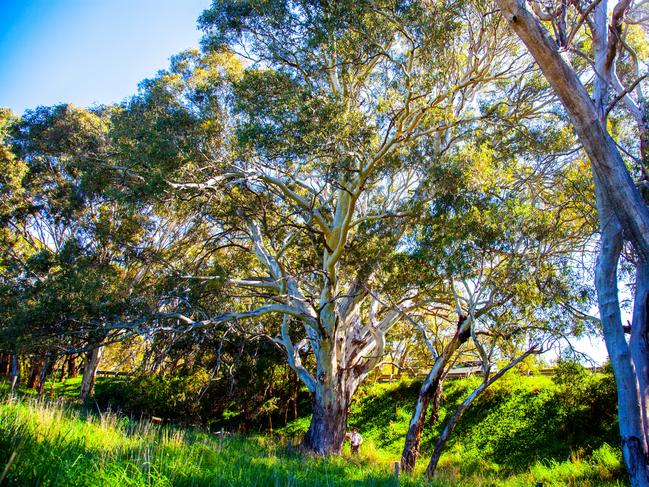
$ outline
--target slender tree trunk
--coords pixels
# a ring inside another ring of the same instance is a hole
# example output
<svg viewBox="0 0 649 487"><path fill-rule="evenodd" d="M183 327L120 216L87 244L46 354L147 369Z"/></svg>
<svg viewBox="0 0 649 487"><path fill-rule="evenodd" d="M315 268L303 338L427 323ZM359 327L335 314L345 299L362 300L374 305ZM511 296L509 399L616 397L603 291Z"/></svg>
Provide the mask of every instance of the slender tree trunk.
<svg viewBox="0 0 649 487"><path fill-rule="evenodd" d="M404 349L399 358L398 366L398 370L397 374L400 379L402 377L406 362L410 353L411 347L410 343L409 342L405 345Z"/></svg>
<svg viewBox="0 0 649 487"><path fill-rule="evenodd" d="M63 382L66 377L66 375L67 357L65 357L62 361L59 371L59 382Z"/></svg>
<svg viewBox="0 0 649 487"><path fill-rule="evenodd" d="M525 3L517 0L496 0L508 22L533 56L569 114L578 137L590 159L594 175L599 218L602 231L601 251L598 259L596 282L600 312L605 339L617 385L619 422L624 457L632 487L649 486L648 456L643 404L647 401L643 384L645 379L638 376L632 357L637 356L640 375L644 374L645 360L640 358L641 350L646 348L646 342L629 346L624 338L617 292L617 266L622 242L621 231L631 241L639 259L638 272L644 274L638 277L642 287L646 287L649 258L649 211L633 181L613 140L607 132L602 120L607 88L602 83L610 74L606 66L606 38L608 31L608 2L603 0L597 5L595 15L594 46L598 71L593 102L574 70L561 56L557 46L539 20L526 9ZM646 324L635 324L636 332L631 341L646 334ZM635 306L634 315L642 318L645 313L646 304L642 302ZM641 126L641 146L643 150L643 131Z"/></svg>
<svg viewBox="0 0 649 487"><path fill-rule="evenodd" d="M19 358L17 354L13 354L11 358L11 371L10 376L11 390L12 394L20 382L20 363Z"/></svg>
<svg viewBox="0 0 649 487"><path fill-rule="evenodd" d="M636 287L634 299L634 306L629 347L637 379L641 406L641 416L645 439L644 449L649 456L649 448L646 437L649 430L648 404L649 400L649 366L648 327L649 273L649 264L641 262L637 264L636 275Z"/></svg>
<svg viewBox="0 0 649 487"><path fill-rule="evenodd" d="M9 375L11 358L9 354L0 353L0 376L4 377Z"/></svg>
<svg viewBox="0 0 649 487"><path fill-rule="evenodd" d="M405 440L401 460L401 469L405 472L413 472L420 451L421 443L421 435L425 421L428 407L431 397L430 390L438 387L440 378L432 377L433 371L431 371L425 381L418 395L414 411Z"/></svg>
<svg viewBox="0 0 649 487"><path fill-rule="evenodd" d="M436 442L435 448L428 466L425 473L426 477L431 478L435 471L443 450L451 434L466 411L471 405L486 389L488 383L484 382L471 393L456 409Z"/></svg>
<svg viewBox="0 0 649 487"><path fill-rule="evenodd" d="M457 331L449 343L438 357L420 389L405 441L401 459L401 469L405 472L413 472L421 449L421 435L430 401L438 394L445 370L452 357L457 350L470 336L470 323L465 316L459 318Z"/></svg>
<svg viewBox="0 0 649 487"><path fill-rule="evenodd" d="M531 354L540 352L534 345L512 361L492 376L489 376L488 369L485 372L485 376L482 383L458 406L449 420L437 441L434 452L425 473L426 477L431 478L435 471L443 450L450 436L464 414L473 403L495 382L502 377L505 373L518 364Z"/></svg>
<svg viewBox="0 0 649 487"><path fill-rule="evenodd" d="M435 389L430 405L429 423L432 427L436 424L439 418L439 412L441 405L441 401L443 396L444 384L444 378L443 376L438 385Z"/></svg>
<svg viewBox="0 0 649 487"><path fill-rule="evenodd" d="M55 361L53 360L51 352L47 352L44 359L42 368L39 377L38 384L37 388L39 396L43 395L47 378L49 376Z"/></svg>
<svg viewBox="0 0 649 487"><path fill-rule="evenodd" d="M96 375L104 348L100 346L95 348L86 354L80 395L80 399L84 400L93 395Z"/></svg>

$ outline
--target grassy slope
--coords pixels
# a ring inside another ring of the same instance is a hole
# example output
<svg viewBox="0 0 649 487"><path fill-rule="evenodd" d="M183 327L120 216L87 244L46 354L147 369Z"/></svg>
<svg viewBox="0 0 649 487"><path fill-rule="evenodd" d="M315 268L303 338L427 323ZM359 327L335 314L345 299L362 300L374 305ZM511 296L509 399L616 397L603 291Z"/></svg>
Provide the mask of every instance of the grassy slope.
<svg viewBox="0 0 649 487"><path fill-rule="evenodd" d="M626 478L618 448L609 446L618 444L614 390L611 378L601 375L582 380L578 386L561 387L548 377L510 374L493 386L465 415L448 444L438 469L438 478L452 481L462 478L491 485L533 485L538 481L548 485L595 485L618 482L622 485ZM396 461L400 456L417 394L419 384L411 381L389 384L371 384L359 392L351 410L350 425L359 427L366 441L364 449L370 454ZM435 425L426 425L422 438L423 450L418 469L424 469L446 418L451 415L455 407L478 382L477 378L447 382L439 420ZM300 436L308 426L308 416L287 425L281 432L290 436Z"/></svg>
<svg viewBox="0 0 649 487"><path fill-rule="evenodd" d="M99 416L75 407L41 402L28 398L0 403L0 470L10 463L5 482L9 485L350 485L396 485L391 473L393 462L398 459L417 387L416 383L370 385L363 390L352 409L351 423L359 426L366 439L362 459L349 459L347 448L342 458L325 461L287 453L278 441L267 438L225 439L193 429L157 426L135 421L110 413ZM561 426L574 420L556 407L557 390L549 378L515 378L497 387L467 415L442 460L436 485L482 485L529 486L541 481L546 485L625 485L618 452L603 442L606 435L596 431L587 445L582 438L568 438ZM442 418L449 413L472 381L455 381L447 386ZM79 385L73 380L65 385L54 385L52 396L73 396ZM306 416L283 429L284 434L296 434L308 425ZM439 425L425 428L424 446L428 452ZM413 479L402 478L401 485L419 484ZM425 454L418 468L425 469ZM584 410L582 416L593 412Z"/></svg>

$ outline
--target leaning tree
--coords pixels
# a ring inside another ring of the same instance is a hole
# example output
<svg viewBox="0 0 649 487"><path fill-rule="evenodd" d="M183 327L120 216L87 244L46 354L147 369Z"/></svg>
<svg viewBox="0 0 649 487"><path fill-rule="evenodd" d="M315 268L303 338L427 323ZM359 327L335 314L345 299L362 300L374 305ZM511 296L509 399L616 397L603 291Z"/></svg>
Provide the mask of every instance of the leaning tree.
<svg viewBox="0 0 649 487"><path fill-rule="evenodd" d="M423 336L433 364L420 389L404 446L401 463L405 472L413 469L420 450L420 438L429 408L431 418L437 417L438 400L445 375L463 351L471 347L483 364L484 382L447 425L439 442L428 475L432 474L445 441L466 408L503 374L494 370L494 360L510 343L530 342L520 355L541 351L545 340L578 333L589 306L579 257L591 239L595 229L589 203L578 191L583 186L590 188L590 177L583 174L583 165L573 139L559 117L544 108L548 101L547 90L542 82L530 91L518 89L515 81L498 99L503 103L523 105L532 122L504 117L489 124L481 123L476 133L465 136L467 144L455 152L456 163L464 168L463 176L454 180L454 188L445 195L440 194L428 202L426 212L410 234L410 248L406 255L427 299L426 306L410 314L409 320ZM525 85L532 85L533 73L527 73Z"/></svg>
<svg viewBox="0 0 649 487"><path fill-rule="evenodd" d="M642 85L645 59L637 48L646 46L644 31L639 25L643 20L642 3L624 0L611 3L607 0L546 2L513 0L496 0L496 4L540 67L571 119L574 129L590 160L594 181L601 236L595 279L602 327L618 388L619 421L624 459L633 486L649 485L649 462L647 406L649 387L647 300L649 293L649 211L639 189L646 184L646 165L647 117ZM633 315L628 343L625 337L618 294L618 265L625 241L632 243L636 271ZM624 149L614 138L608 123L611 111L624 110L636 123L636 142ZM584 84L585 76L579 74L579 64L585 62L592 72L592 81ZM627 163L638 176L634 182Z"/></svg>

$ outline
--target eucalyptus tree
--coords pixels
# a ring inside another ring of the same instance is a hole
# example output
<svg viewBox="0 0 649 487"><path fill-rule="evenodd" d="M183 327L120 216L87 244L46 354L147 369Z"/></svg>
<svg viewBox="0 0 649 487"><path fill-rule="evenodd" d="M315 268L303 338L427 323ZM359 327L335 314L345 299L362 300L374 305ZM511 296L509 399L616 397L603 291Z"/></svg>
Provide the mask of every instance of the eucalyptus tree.
<svg viewBox="0 0 649 487"><path fill-rule="evenodd" d="M379 304L369 293L399 269L391 264L405 230L415 221L423 202L430 198L439 174L448 170L440 161L471 123L494 114L480 110L481 91L525 68L510 52L510 40L501 33L502 20L486 11L481 2L435 1L426 10L408 2L281 2L231 1L216 3L201 16L206 54L146 85L145 92L154 93L164 85L167 108L180 111L199 128L185 132L196 142L159 165L175 194L201 204L205 221L214 234L207 244L253 258L247 267L237 264L221 278L226 292L240 295L239 304L208 319L167 312L166 318L182 321L188 328L273 315L280 317L278 328L257 321L253 332L270 334L313 397L313 415L303 446L324 455L341 451L350 401L359 384L381 359L388 330L403 316L400 311ZM417 286L403 281L398 302L401 311L417 307ZM247 66L240 71L223 68L232 62L226 51L247 59ZM152 154L138 140L124 143L140 155ZM315 371L301 361L308 349L315 357ZM205 280L216 277L206 267L205 274L188 275L186 279ZM162 120L168 112L150 111L146 118ZM475 11L481 15L479 23L468 23Z"/></svg>
<svg viewBox="0 0 649 487"><path fill-rule="evenodd" d="M448 439L465 412L491 385L508 371L532 354L542 353L563 337L578 333L580 319L565 309L588 309L589 303L581 298L581 288L575 281L572 257L573 247L589 237L591 232L583 233L578 225L574 225L574 214L561 205L553 209L545 203L538 201L519 202L484 211L478 219L486 231L467 231L465 240L458 247L468 246L470 257L462 256L462 265L447 269L448 288L453 298L454 306L437 312L449 312L454 307L453 317L459 324L441 352L433 355L434 364L422 387L410 429L419 426L416 421L423 422L422 399L423 394L436 395L430 388L438 388L462 347L470 349L481 364L482 382L464 398L447 421L437 440L425 475L432 476ZM420 445L411 443L410 433L405 445L402 461L414 461L412 448ZM543 216L536 218L532 224L527 223L523 215L543 212ZM458 221L456 226L467 229L465 225ZM476 225L469 218L468 227Z"/></svg>
<svg viewBox="0 0 649 487"><path fill-rule="evenodd" d="M42 107L27 112L21 120L16 120L2 147L16 168L22 168L12 184L3 184L3 192L9 192L3 212L3 275L4 299L11 298L4 310L7 319L3 322L13 350L42 355L44 359L34 361L42 365L41 384L60 354L86 352L86 364L81 395L85 397L91 392L102 344L115 338L120 332L107 326L145 311L141 298L144 281L146 262L144 255L157 228L151 221L151 214L121 200L116 192L124 178L111 163L112 143L108 134L115 107L88 110L66 105Z"/></svg>
<svg viewBox="0 0 649 487"><path fill-rule="evenodd" d="M604 335L618 386L618 406L623 453L632 485L649 485L649 461L647 408L649 377L647 333L647 303L649 272L649 211L638 188L646 179L646 111L643 89L647 58L638 47L646 46L645 32L636 24L643 20L642 10L635 9L633 0L570 2L526 2L510 0L496 0L505 17L538 64L571 118L576 133L591 162L600 224L601 240L595 280ZM618 264L625 240L631 242L636 261L634 308L629 343L625 339L618 295ZM636 124L636 143L621 149L609 131L608 119L612 110L624 110ZM576 67L585 58L593 74L593 81L584 85ZM626 163L639 177L635 182ZM571 65L565 57L572 54L574 58ZM636 2L640 8L643 2Z"/></svg>
<svg viewBox="0 0 649 487"><path fill-rule="evenodd" d="M424 314L413 312L411 322L424 335L433 364L420 389L404 446L401 463L405 472L413 469L420 451L420 440L429 406L433 402L432 417L436 416L434 403L446 374L463 351L470 347L482 364L484 381L448 424L439 442L427 474L432 475L442 447L466 408L503 373L494 371L495 360L510 346L518 343L523 352L511 358L512 367L530 353L540 353L554 332L560 337L577 333L589 304L583 286L578 257L594 233L588 202L576 195L573 188L588 184L588 178L582 174L573 141L558 118L547 112L544 121L518 125L518 132L514 134L504 127L484 127L455 156L467 170L451 196L430 201L427 215L414 230L411 266L430 287L422 289L429 301ZM433 342L427 324L432 316L435 327L440 322L448 323L445 329L433 331L439 336Z"/></svg>

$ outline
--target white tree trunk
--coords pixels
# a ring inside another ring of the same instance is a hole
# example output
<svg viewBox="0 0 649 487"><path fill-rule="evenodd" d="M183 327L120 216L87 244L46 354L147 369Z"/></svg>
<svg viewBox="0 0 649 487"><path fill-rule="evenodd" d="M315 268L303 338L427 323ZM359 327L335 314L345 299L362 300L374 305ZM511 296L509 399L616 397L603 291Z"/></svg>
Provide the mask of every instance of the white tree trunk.
<svg viewBox="0 0 649 487"><path fill-rule="evenodd" d="M632 360L630 348L626 341L622 324L619 303L617 283L617 266L623 243L621 229L611 211L600 205L600 215L602 231L600 252L596 268L596 284L600 314L605 341L616 381L618 400L618 415L623 455L632 486L649 486L649 476L647 468L646 435L643 426L643 416L636 372Z"/></svg>
<svg viewBox="0 0 649 487"><path fill-rule="evenodd" d="M617 384L619 424L624 458L632 486L649 486L649 476L645 410L642 405L647 403L646 392L646 364L646 292L649 268L649 212L627 169L614 141L607 132L604 125L607 87L611 70L611 61L606 59L608 27L608 2L601 0L595 11L593 37L597 71L593 102L572 67L562 59L557 46L539 20L526 9L524 0L496 0L508 22L533 56L569 114L578 137L590 159L594 177L601 232L601 246L596 271L596 285L603 331ZM626 342L621 320L617 288L617 266L622 245L622 233L632 242L639 259L637 280L640 284L641 301L635 306L632 342L631 347ZM639 360L638 365L634 365L634 356Z"/></svg>
<svg viewBox="0 0 649 487"><path fill-rule="evenodd" d="M80 395L80 399L84 400L93 395L96 375L104 348L100 346L95 348L86 354Z"/></svg>

